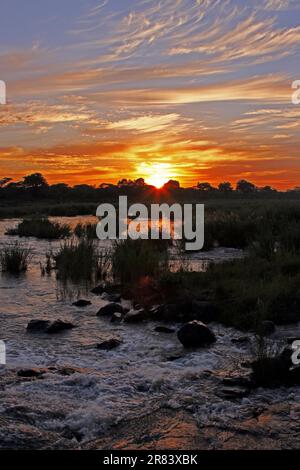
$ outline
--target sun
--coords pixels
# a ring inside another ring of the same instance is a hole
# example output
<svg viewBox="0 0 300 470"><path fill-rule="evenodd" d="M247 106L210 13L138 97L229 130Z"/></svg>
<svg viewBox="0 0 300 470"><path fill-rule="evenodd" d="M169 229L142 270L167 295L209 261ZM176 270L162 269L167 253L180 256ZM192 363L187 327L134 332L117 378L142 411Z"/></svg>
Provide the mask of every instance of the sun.
<svg viewBox="0 0 300 470"><path fill-rule="evenodd" d="M154 174L151 176L147 177L147 178L146 182L150 185L152 185L159 189L160 188L170 179L162 175Z"/></svg>
<svg viewBox="0 0 300 470"><path fill-rule="evenodd" d="M161 162L151 163L143 162L138 166L137 170L137 174L143 176L147 184L154 186L159 189L160 188L171 179L175 178L174 170L169 163L159 163Z"/></svg>

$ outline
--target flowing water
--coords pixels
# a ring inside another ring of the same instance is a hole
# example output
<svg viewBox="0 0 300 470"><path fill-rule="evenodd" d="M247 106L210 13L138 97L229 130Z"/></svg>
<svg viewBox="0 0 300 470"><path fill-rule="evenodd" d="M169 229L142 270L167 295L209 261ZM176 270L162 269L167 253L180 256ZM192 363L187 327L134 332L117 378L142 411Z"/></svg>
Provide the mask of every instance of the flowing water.
<svg viewBox="0 0 300 470"><path fill-rule="evenodd" d="M152 413L159 409L184 410L191 414L198 424L200 429L213 427L216 431L210 445L218 448L223 446L217 437L222 429L230 429L232 434L243 436L248 432L252 436L249 422L260 409L262 414L271 409L269 422L258 423L257 447L261 438L267 439L272 428L274 442L287 447L299 439L300 397L299 387L270 390L259 389L236 399L221 397L222 377L237 371L245 372L240 365L251 357L254 340L249 334L249 342L238 345L231 340L241 336L241 332L215 324L210 325L217 337L216 343L210 347L191 351L184 350L174 334L155 333L155 322L134 325L110 323L109 319L96 317L97 310L107 302L100 297L92 294L82 285L80 295L93 303L89 306L81 309L71 305L79 294L74 287L75 299L63 293L63 288L57 282L54 274L41 276L40 262L44 263L45 254L50 248L55 250L61 243L30 239L25 242L32 247L34 256L32 263L27 273L18 277L0 274L0 339L6 341L7 365L0 367L0 448L8 446L20 447L28 445L41 446L45 435L49 437L52 446L59 442L61 447L77 447L107 434L113 425ZM39 318L49 320L62 319L76 324L77 328L56 335L32 334L26 332L26 326L30 320ZM234 250L217 249L208 254L189 255L184 261L190 269L202 270L210 260L218 261L242 255ZM120 337L123 342L118 348L108 351L96 350L96 344L110 337ZM35 379L17 377L16 373L19 369L46 367L43 377ZM0 244L12 243L18 237L7 237L4 230L17 224L17 220L5 220L0 222ZM287 327L278 328L275 337L300 336L299 324ZM80 218L60 218L61 221L75 225ZM280 407L284 402L289 408L283 413ZM179 262L174 253L172 262L177 266ZM172 323L170 327L175 330L180 326ZM80 217L81 222L89 219Z"/></svg>

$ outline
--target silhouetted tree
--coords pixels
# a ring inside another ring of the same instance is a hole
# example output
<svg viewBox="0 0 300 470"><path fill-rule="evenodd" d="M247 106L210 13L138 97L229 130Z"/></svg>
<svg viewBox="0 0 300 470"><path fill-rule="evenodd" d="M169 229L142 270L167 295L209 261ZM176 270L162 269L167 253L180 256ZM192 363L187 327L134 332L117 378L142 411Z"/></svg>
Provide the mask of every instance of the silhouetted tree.
<svg viewBox="0 0 300 470"><path fill-rule="evenodd" d="M208 192L215 190L215 188L208 182L199 182L197 185L198 190Z"/></svg>
<svg viewBox="0 0 300 470"><path fill-rule="evenodd" d="M44 189L48 187L48 183L44 177L41 173L33 173L35 174L28 175L23 178L22 184L25 188L37 190L38 189Z"/></svg>
<svg viewBox="0 0 300 470"><path fill-rule="evenodd" d="M230 182L223 182L218 185L218 187L219 191L223 193L229 193L233 191L233 188Z"/></svg>
<svg viewBox="0 0 300 470"><path fill-rule="evenodd" d="M167 190L175 190L180 189L180 183L178 181L174 180L169 180L168 182L164 184L163 188Z"/></svg>
<svg viewBox="0 0 300 470"><path fill-rule="evenodd" d="M241 193L246 194L251 194L257 191L257 187L252 183L245 180L239 180L237 183L236 190Z"/></svg>

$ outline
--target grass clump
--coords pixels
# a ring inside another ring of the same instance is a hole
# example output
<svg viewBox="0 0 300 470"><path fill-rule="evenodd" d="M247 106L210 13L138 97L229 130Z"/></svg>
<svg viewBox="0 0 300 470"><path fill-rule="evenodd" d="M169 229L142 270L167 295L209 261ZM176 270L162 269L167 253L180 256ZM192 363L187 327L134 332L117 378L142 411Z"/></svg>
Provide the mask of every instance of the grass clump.
<svg viewBox="0 0 300 470"><path fill-rule="evenodd" d="M74 230L74 234L79 238L96 239L97 237L96 230L97 224L90 223L86 224L78 223L75 228Z"/></svg>
<svg viewBox="0 0 300 470"><path fill-rule="evenodd" d="M154 277L159 275L166 267L168 262L167 245L164 240L150 240L138 239L136 240L128 239L115 242L111 257L112 271L113 277L124 285L137 282L144 277Z"/></svg>
<svg viewBox="0 0 300 470"><path fill-rule="evenodd" d="M85 280L90 281L100 279L105 279L108 273L109 267L108 257L106 251L100 251L95 241L84 238L77 241L73 239L64 241L57 253L51 254L54 261L54 267L57 271L57 277L60 279L65 280L69 279L76 282L76 281Z"/></svg>
<svg viewBox="0 0 300 470"><path fill-rule="evenodd" d="M69 237L71 234L71 230L69 225L51 221L47 218L37 219L39 218L33 218L31 219L23 219L23 221L19 223L16 229L11 229L6 232L9 235L17 235L21 237L35 237L41 239L60 239Z"/></svg>
<svg viewBox="0 0 300 470"><path fill-rule="evenodd" d="M15 245L8 246L1 248L0 253L0 262L2 271L7 272L13 274L17 274L27 271L32 255L31 249L23 246L17 243L13 244Z"/></svg>

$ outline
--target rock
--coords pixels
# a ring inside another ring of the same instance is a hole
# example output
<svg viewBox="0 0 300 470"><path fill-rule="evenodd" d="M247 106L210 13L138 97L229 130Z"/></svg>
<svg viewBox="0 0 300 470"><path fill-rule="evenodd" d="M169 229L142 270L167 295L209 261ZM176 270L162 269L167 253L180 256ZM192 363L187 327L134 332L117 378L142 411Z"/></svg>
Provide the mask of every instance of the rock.
<svg viewBox="0 0 300 470"><path fill-rule="evenodd" d="M146 310L142 308L138 310L131 309L128 313L125 314L124 318L124 322L129 323L136 323L141 322L147 319L147 312L145 311Z"/></svg>
<svg viewBox="0 0 300 470"><path fill-rule="evenodd" d="M38 320L31 320L28 324L26 330L32 332L45 332L50 325L51 323L50 321L46 320L36 319Z"/></svg>
<svg viewBox="0 0 300 470"><path fill-rule="evenodd" d="M84 299L80 299L78 300L71 305L79 307L85 307L89 305L91 305L91 301L89 301Z"/></svg>
<svg viewBox="0 0 300 470"><path fill-rule="evenodd" d="M97 344L97 349L104 350L110 350L115 348L119 346L122 342L122 340L118 338L111 338L107 340L106 340L101 343Z"/></svg>
<svg viewBox="0 0 300 470"><path fill-rule="evenodd" d="M217 395L222 398L228 399L232 399L243 398L249 394L249 390L245 389L246 388L232 387L228 387L224 388L220 389L222 390L217 391Z"/></svg>
<svg viewBox="0 0 300 470"><path fill-rule="evenodd" d="M172 356L167 356L166 359L166 361L171 362L175 361L182 358L184 356L180 355L170 355Z"/></svg>
<svg viewBox="0 0 300 470"><path fill-rule="evenodd" d="M155 326L155 331L161 333L166 333L168 334L175 333L175 330L172 329L164 326L157 326L156 328Z"/></svg>
<svg viewBox="0 0 300 470"><path fill-rule="evenodd" d="M65 322L59 319L55 321L46 329L46 333L51 334L59 333L60 332L71 329L75 327L76 326L69 322Z"/></svg>
<svg viewBox="0 0 300 470"><path fill-rule="evenodd" d="M238 338L232 338L231 341L233 344L241 344L248 343L250 340L250 338L246 336L242 336Z"/></svg>
<svg viewBox="0 0 300 470"><path fill-rule="evenodd" d="M179 340L183 345L184 347L188 348L197 347L201 347L205 345L210 344L216 341L216 338L213 332L203 323L199 321L195 320L184 324L181 329L177 332L177 336Z"/></svg>
<svg viewBox="0 0 300 470"><path fill-rule="evenodd" d="M275 332L276 327L275 326L274 322L273 322L269 320L266 320L261 323L261 331L263 335L270 335Z"/></svg>
<svg viewBox="0 0 300 470"><path fill-rule="evenodd" d="M225 386L242 387L248 387L248 388L253 386L253 378L252 373L246 373L248 374L240 375L236 375L225 377L223 378L222 382Z"/></svg>
<svg viewBox="0 0 300 470"><path fill-rule="evenodd" d="M105 285L103 284L101 284L97 286L92 289L91 292L92 293L96 295L102 295L105 291Z"/></svg>
<svg viewBox="0 0 300 470"><path fill-rule="evenodd" d="M119 312L116 312L112 314L111 321L113 323L121 323L123 318L123 314Z"/></svg>
<svg viewBox="0 0 300 470"><path fill-rule="evenodd" d="M121 301L121 295L117 293L116 294L112 293L112 294L105 292L102 296L103 299L109 301L109 302L113 302L117 303Z"/></svg>
<svg viewBox="0 0 300 470"><path fill-rule="evenodd" d="M38 378L42 376L46 371L47 370L41 369L36 369L33 368L29 369L22 369L17 372L17 375L21 377L30 378Z"/></svg>
<svg viewBox="0 0 300 470"><path fill-rule="evenodd" d="M120 304L113 302L108 304L103 307L102 306L98 312L97 311L97 316L110 316L117 312L122 314L124 313L124 309L123 308Z"/></svg>

